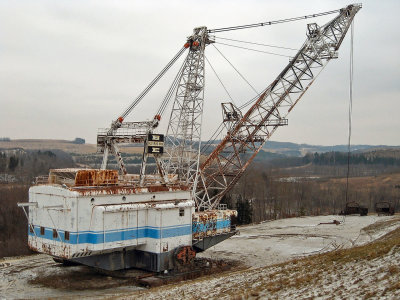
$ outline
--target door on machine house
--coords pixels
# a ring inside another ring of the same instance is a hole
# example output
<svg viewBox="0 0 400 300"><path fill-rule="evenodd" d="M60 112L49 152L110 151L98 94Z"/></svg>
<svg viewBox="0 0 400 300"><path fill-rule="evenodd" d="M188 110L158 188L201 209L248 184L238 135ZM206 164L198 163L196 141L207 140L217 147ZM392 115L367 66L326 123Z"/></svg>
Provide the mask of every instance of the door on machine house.
<svg viewBox="0 0 400 300"><path fill-rule="evenodd" d="M113 210L109 211L105 210L103 213L103 232L104 248L116 248L132 246L137 246L138 244L139 233L138 222L138 212L135 210L127 210L123 211Z"/></svg>

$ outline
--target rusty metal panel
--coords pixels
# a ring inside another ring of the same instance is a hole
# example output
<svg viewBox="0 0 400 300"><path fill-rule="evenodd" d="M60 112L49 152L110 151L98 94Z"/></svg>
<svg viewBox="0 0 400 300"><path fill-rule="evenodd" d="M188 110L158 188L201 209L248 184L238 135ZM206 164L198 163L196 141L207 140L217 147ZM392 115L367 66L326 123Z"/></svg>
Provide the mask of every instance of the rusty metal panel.
<svg viewBox="0 0 400 300"><path fill-rule="evenodd" d="M186 191L190 188L188 186L176 185L170 185L166 186L162 185L154 185L146 187L128 186L111 185L109 186L83 186L71 187L70 190L75 191L81 195L87 196L104 195L115 195L119 194L124 195L144 193L169 192L173 192Z"/></svg>
<svg viewBox="0 0 400 300"><path fill-rule="evenodd" d="M75 178L75 186L89 186L110 185L114 185L118 184L118 170L87 170L83 169L77 171Z"/></svg>
<svg viewBox="0 0 400 300"><path fill-rule="evenodd" d="M193 214L192 229L192 234L194 240L202 239L206 237L213 236L224 233L227 233L231 231L231 226L232 224L231 219L237 215L237 211L233 210L210 210L206 211L196 212Z"/></svg>

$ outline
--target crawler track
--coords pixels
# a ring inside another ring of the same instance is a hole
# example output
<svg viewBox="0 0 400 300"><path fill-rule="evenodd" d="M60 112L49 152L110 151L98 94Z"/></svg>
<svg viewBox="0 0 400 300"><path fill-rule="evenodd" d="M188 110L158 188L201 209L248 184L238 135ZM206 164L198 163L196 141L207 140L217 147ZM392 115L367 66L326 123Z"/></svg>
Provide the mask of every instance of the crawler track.
<svg viewBox="0 0 400 300"><path fill-rule="evenodd" d="M165 274L161 274L135 269L116 271L109 271L101 270L84 266L65 266L61 263L55 261L49 256L40 254L0 260L0 296L7 298L31 298L54 297L74 297L76 296L105 297L141 289L145 287L152 287L196 278L206 275L223 272L237 267L238 263L230 261L207 259L196 259L191 265L181 266L178 269Z"/></svg>

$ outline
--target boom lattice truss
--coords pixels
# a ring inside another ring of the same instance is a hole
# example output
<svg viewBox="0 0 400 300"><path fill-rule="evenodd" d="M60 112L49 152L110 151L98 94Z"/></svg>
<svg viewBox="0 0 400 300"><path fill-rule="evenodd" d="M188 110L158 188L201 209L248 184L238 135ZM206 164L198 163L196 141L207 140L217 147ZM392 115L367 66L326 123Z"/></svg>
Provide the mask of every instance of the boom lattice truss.
<svg viewBox="0 0 400 300"><path fill-rule="evenodd" d="M185 184L193 186L198 169L201 138L202 119L204 98L204 56L205 46L211 42L208 38L207 27L200 27L194 29L193 35L189 38L186 46L190 49L187 57L184 63L174 102L166 135L166 154L164 154L164 168L167 174L177 174L180 181Z"/></svg>
<svg viewBox="0 0 400 300"><path fill-rule="evenodd" d="M266 90L265 90L247 112L243 116L237 107L224 105L225 116L224 121L229 123L227 134L212 152L200 166L195 195L197 209L215 209L224 195L232 189L251 162L266 142L279 126L287 124L287 116L314 81L317 76L330 60L337 57L337 52L352 22L355 15L361 8L361 4L355 4L340 10L339 15L321 28L316 23L308 24L307 40L295 56Z"/></svg>
<svg viewBox="0 0 400 300"><path fill-rule="evenodd" d="M140 174L140 186L145 184L146 161L149 154L146 147L148 136L157 128L161 115L173 94L175 93L174 102L165 138L166 142L164 155L154 154L157 167L162 182L168 184L169 178L177 178L180 183L192 188L197 210L215 209L224 195L232 189L257 154L279 126L288 125L287 116L329 61L338 57L337 52L356 14L362 8L361 4L353 4L339 10L301 17L262 23L208 30L204 27L195 28L185 45L156 77L120 116L112 122L111 127L98 132L98 151L103 154L102 170L106 168L108 153L113 152L116 157L121 174L127 174L117 143L145 143ZM223 103L223 120L227 133L222 140L200 165L200 151L205 79L205 46L213 42L208 33L212 33L275 24L339 12L337 16L321 28L315 23L307 24L307 39L301 48L279 75L258 97L248 111L244 113L232 103ZM153 120L142 122L124 122L125 118L184 52L189 47L189 52L178 74Z"/></svg>

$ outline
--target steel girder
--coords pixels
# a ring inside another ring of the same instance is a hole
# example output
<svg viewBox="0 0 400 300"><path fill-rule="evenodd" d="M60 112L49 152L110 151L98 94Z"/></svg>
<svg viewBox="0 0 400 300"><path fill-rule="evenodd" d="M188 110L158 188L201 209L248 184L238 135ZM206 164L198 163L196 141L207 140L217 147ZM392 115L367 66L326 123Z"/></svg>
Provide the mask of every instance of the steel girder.
<svg viewBox="0 0 400 300"><path fill-rule="evenodd" d="M195 191L196 206L198 210L209 209L215 209L224 195L235 185L248 166L266 142L280 125L284 124L287 116L314 81L318 74L332 58L337 58L337 52L350 26L355 15L361 8L361 4L354 4L341 9L339 15L321 28L314 23L308 25L307 39L299 51L269 87L260 95L258 99L236 124L230 125L230 129L222 141L199 167L199 174Z"/></svg>
<svg viewBox="0 0 400 300"><path fill-rule="evenodd" d="M205 46L209 43L207 31L206 27L194 28L193 36L189 37L186 45L190 50L184 64L180 80L177 89L166 135L166 139L165 152L163 160L163 167L167 174L177 174L180 181L185 184L193 185L198 169L200 151L202 118L204 97L204 54Z"/></svg>

